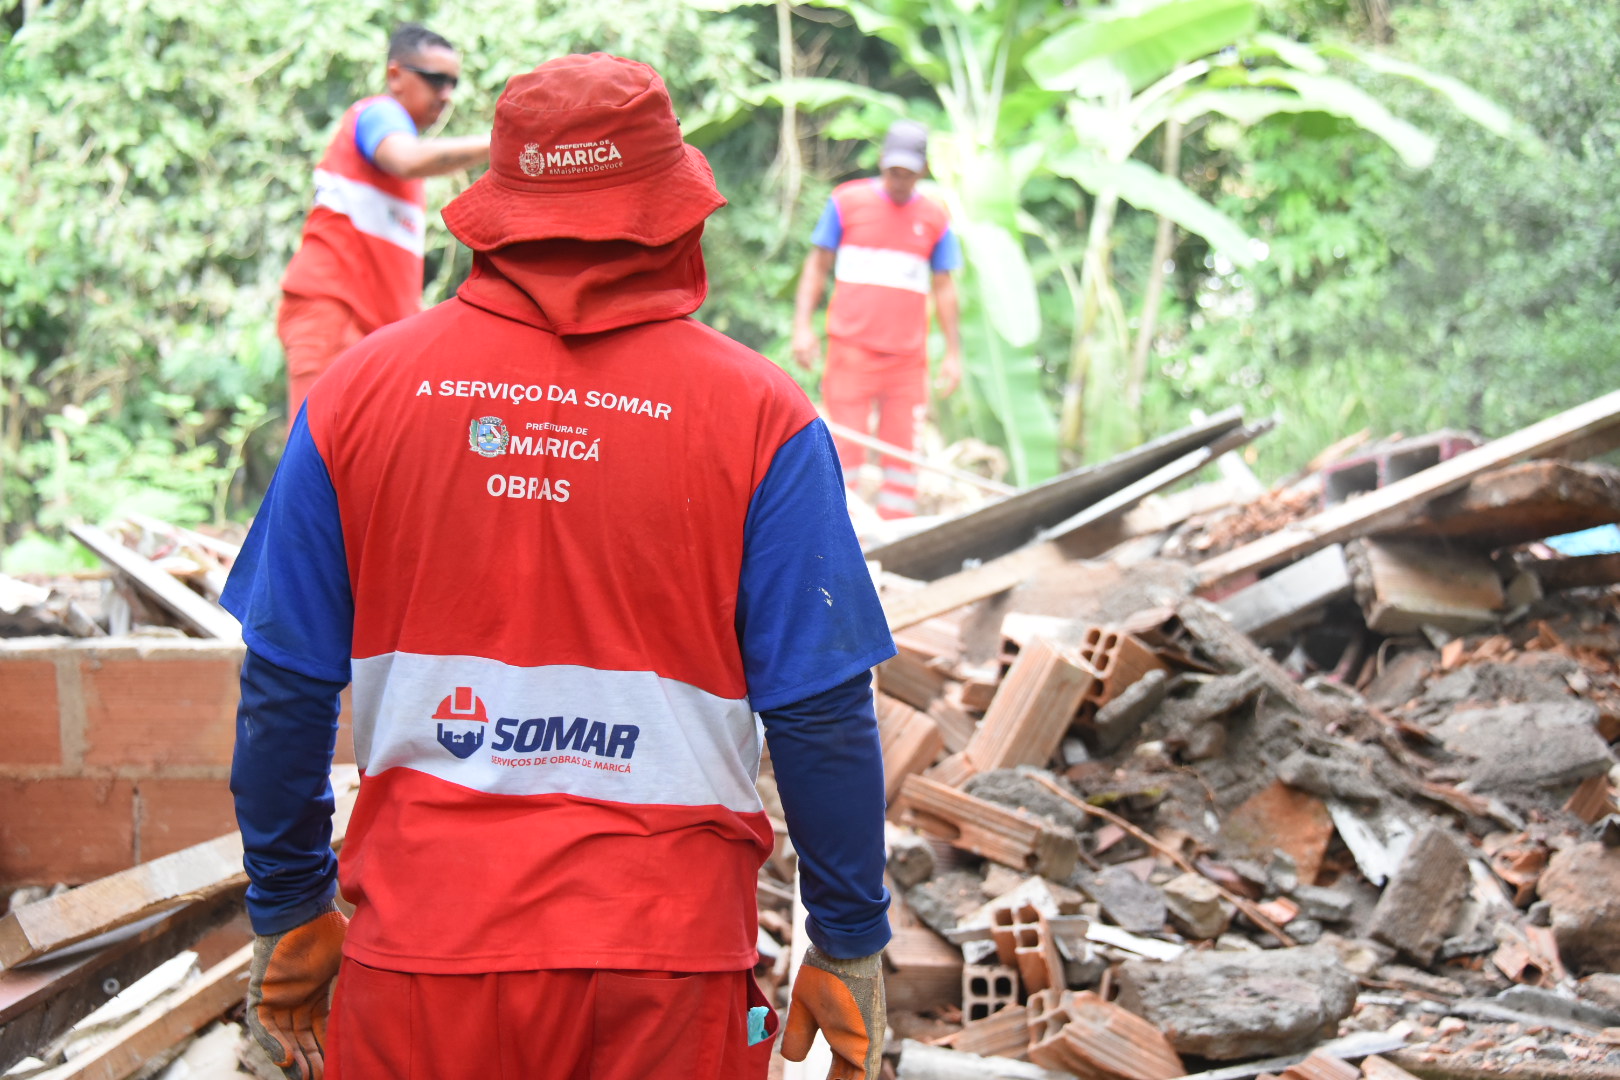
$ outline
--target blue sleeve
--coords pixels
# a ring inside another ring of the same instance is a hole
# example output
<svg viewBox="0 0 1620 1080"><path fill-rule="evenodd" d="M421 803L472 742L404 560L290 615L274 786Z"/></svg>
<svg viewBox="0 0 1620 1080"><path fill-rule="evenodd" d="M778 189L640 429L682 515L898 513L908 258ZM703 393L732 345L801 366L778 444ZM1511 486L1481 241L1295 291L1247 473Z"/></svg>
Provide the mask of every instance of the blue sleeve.
<svg viewBox="0 0 1620 1080"><path fill-rule="evenodd" d="M326 467L310 435L303 409L299 412L277 471L231 572L221 598L221 604L241 621L247 647L279 666L312 678L345 684L349 681L353 606L336 495Z"/></svg>
<svg viewBox="0 0 1620 1080"><path fill-rule="evenodd" d="M889 895L884 885L884 777L870 675L866 670L847 681L799 703L761 712L784 813L799 862L808 936L824 953L841 958L863 957L880 951L891 937L887 914Z"/></svg>
<svg viewBox="0 0 1620 1080"><path fill-rule="evenodd" d="M403 105L392 97L381 97L362 110L356 120L355 135L356 146L367 161L375 165L375 154L382 141L390 135L403 132L415 136L418 132L414 122Z"/></svg>
<svg viewBox="0 0 1620 1080"><path fill-rule="evenodd" d="M813 245L835 251L840 246L842 231L841 217L836 201L829 197L811 237L811 241Z"/></svg>
<svg viewBox="0 0 1620 1080"><path fill-rule="evenodd" d="M760 712L806 699L839 685L895 655L895 648L848 514L844 486L833 443L824 423L818 417L780 447L752 499L744 528L744 550L738 590L736 626L751 705Z"/></svg>
<svg viewBox="0 0 1620 1080"><path fill-rule="evenodd" d="M328 777L337 735L342 683L311 678L272 664L249 647L244 657L231 783L244 850L244 866L249 878L246 903L254 933L267 936L291 929L321 914L336 893L337 861L330 847L334 796Z"/></svg>
<svg viewBox="0 0 1620 1080"><path fill-rule="evenodd" d="M932 271L936 273L951 272L960 269L963 261L959 239L954 231L948 226L937 242L931 255L930 263Z"/></svg>

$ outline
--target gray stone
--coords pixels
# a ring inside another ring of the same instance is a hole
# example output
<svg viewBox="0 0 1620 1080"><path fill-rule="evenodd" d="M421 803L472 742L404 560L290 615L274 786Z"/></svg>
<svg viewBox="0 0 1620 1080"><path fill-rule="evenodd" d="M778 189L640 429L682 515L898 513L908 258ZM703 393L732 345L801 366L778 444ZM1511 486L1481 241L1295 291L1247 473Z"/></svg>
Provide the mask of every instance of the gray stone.
<svg viewBox="0 0 1620 1080"><path fill-rule="evenodd" d="M1567 702L1570 692L1564 676L1580 670L1578 662L1554 653L1542 653L1534 664L1489 662L1469 665L1431 682L1424 694L1425 703L1440 706L1449 706L1469 702Z"/></svg>
<svg viewBox="0 0 1620 1080"><path fill-rule="evenodd" d="M1036 780L1035 775L1050 777L1050 772L1025 766L1016 768L992 770L974 775L962 787L966 793L1015 811L1021 809L1050 821L1073 833L1090 828L1090 819Z"/></svg>
<svg viewBox="0 0 1620 1080"><path fill-rule="evenodd" d="M1314 944L1322 938L1324 931L1322 924L1317 920L1306 918L1297 918L1289 923L1285 929L1298 945L1304 946Z"/></svg>
<svg viewBox="0 0 1620 1080"><path fill-rule="evenodd" d="M1620 1011L1562 995L1554 991L1537 987L1518 985L1503 991L1493 999L1506 1007L1522 1013L1580 1024L1599 1029L1620 1026Z"/></svg>
<svg viewBox="0 0 1620 1080"><path fill-rule="evenodd" d="M1290 755L1279 763L1275 771L1278 779L1291 786L1323 798L1337 798L1352 801L1375 802L1387 797L1387 791L1372 778L1370 768L1353 759L1346 747L1346 757L1321 757L1302 749Z"/></svg>
<svg viewBox="0 0 1620 1080"><path fill-rule="evenodd" d="M1104 754L1111 753L1135 735L1146 718L1154 712L1164 701L1168 687L1168 677L1166 671L1155 669L1148 672L1098 709L1093 720L1093 735L1098 750Z"/></svg>
<svg viewBox="0 0 1620 1080"><path fill-rule="evenodd" d="M1196 873L1184 873L1168 881L1161 889L1172 922L1189 937L1199 940L1216 939L1227 930L1235 914L1235 906L1221 895L1220 891L1214 883Z"/></svg>
<svg viewBox="0 0 1620 1080"><path fill-rule="evenodd" d="M953 930L964 916L980 908L990 898L984 893L979 875L969 871L957 870L944 873L904 891L905 902L919 920L941 935Z"/></svg>
<svg viewBox="0 0 1620 1080"><path fill-rule="evenodd" d="M1121 967L1119 1004L1161 1028L1178 1052L1222 1061L1284 1054L1304 1050L1337 1035L1338 1025L1354 1008L1358 983L1327 946L1313 946L1254 953L1228 952L1190 952L1171 962L1129 961Z"/></svg>
<svg viewBox="0 0 1620 1080"><path fill-rule="evenodd" d="M1205 761L1223 756L1226 750L1228 736L1226 727L1218 721L1206 721L1194 727L1187 735L1182 755L1186 761Z"/></svg>
<svg viewBox="0 0 1620 1080"><path fill-rule="evenodd" d="M1069 883L1098 903L1110 920L1123 929L1133 933L1148 934L1162 932L1167 916L1165 897L1158 889L1144 882L1122 867L1110 866L1095 874L1079 869Z"/></svg>
<svg viewBox="0 0 1620 1080"><path fill-rule="evenodd" d="M1470 888L1467 852L1447 830L1431 826L1415 839L1375 907L1369 936L1394 947L1424 965L1431 964L1445 939Z"/></svg>
<svg viewBox="0 0 1620 1080"><path fill-rule="evenodd" d="M1561 956L1567 967L1577 974L1620 971L1620 851L1590 841L1555 853L1538 883L1538 894L1551 905L1551 923Z"/></svg>
<svg viewBox="0 0 1620 1080"><path fill-rule="evenodd" d="M1598 709L1588 701L1570 701L1453 712L1437 730L1448 750L1473 762L1468 769L1468 784L1478 791L1497 791L1563 787L1609 771L1616 759L1596 729Z"/></svg>
<svg viewBox="0 0 1620 1080"><path fill-rule="evenodd" d="M1300 885L1293 890L1291 898L1299 904L1301 916L1327 923L1342 923L1349 918L1353 909L1354 899L1349 893L1336 888L1308 885Z"/></svg>
<svg viewBox="0 0 1620 1080"><path fill-rule="evenodd" d="M1582 999L1599 1008L1620 1015L1620 974L1606 973L1595 973L1579 980L1577 990Z"/></svg>

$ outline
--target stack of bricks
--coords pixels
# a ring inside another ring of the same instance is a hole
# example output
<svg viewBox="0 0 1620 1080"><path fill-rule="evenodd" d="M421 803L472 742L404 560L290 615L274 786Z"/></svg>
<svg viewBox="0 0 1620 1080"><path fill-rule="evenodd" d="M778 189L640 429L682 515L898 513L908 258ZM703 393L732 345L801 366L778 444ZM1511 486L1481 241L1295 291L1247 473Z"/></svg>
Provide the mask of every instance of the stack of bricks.
<svg viewBox="0 0 1620 1080"><path fill-rule="evenodd" d="M1051 989L1032 994L1027 1005L1030 1042L1027 1059L1045 1068L1070 1073L1082 1080L1170 1080L1185 1075L1185 1067L1164 1034L1148 1021L1089 991Z"/></svg>
<svg viewBox="0 0 1620 1080"><path fill-rule="evenodd" d="M235 830L229 779L243 646L193 639L98 639L27 638L0 643L0 813L0 890L26 885L79 884ZM336 760L353 762L346 695Z"/></svg>

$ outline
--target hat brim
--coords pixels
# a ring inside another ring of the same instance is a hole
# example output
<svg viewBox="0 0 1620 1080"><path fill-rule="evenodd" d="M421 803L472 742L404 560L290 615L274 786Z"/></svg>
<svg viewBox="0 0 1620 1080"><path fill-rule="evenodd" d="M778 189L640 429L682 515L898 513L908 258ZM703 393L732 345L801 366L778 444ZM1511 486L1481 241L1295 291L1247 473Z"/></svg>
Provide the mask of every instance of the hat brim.
<svg viewBox="0 0 1620 1080"><path fill-rule="evenodd" d="M509 187L492 168L443 208L442 218L452 234L474 251L485 252L521 242L563 238L591 241L629 240L652 248L670 243L691 231L727 201L719 192L707 160L698 149L686 144L677 166L615 186L539 192Z"/></svg>
<svg viewBox="0 0 1620 1080"><path fill-rule="evenodd" d="M887 150L882 154L879 165L880 169L887 169L893 167L905 168L920 175L927 171L926 159L923 154L915 151L902 149Z"/></svg>

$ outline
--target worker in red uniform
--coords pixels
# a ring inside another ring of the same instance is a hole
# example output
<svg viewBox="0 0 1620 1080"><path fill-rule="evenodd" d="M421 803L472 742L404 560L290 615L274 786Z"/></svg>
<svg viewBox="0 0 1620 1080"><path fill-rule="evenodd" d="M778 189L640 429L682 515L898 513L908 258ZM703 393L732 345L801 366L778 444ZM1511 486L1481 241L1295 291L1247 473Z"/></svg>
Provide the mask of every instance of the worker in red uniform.
<svg viewBox="0 0 1620 1080"><path fill-rule="evenodd" d="M799 870L810 947L794 986L781 1049L802 1060L818 1030L827 1035L839 1080L874 1080L885 1038L880 952L889 939L883 846L884 782L869 670L895 650L851 524L833 442L809 400L780 367L690 318L706 296L703 221L724 203L702 154L684 143L663 81L646 65L596 53L559 58L510 80L496 107L490 170L443 211L446 226L475 253L471 275L450 301L372 334L343 354L310 393L223 595L246 640L232 777L256 941L248 988L248 1027L289 1077L341 1080L764 1080L778 1018L755 983L757 874L775 841L755 780L767 742ZM343 687L348 684L361 784L339 860L331 853L331 764ZM332 903L338 886L355 911L347 923Z"/></svg>
<svg viewBox="0 0 1620 1080"><path fill-rule="evenodd" d="M403 24L390 36L386 74L387 93L357 101L345 113L314 174L314 204L305 223L301 245L285 272L277 328L286 356L290 423L311 387L337 354L375 329L419 311L423 285L424 177L448 174L487 161L489 136L419 138L419 132L437 122L451 99L460 76L460 56L447 40L417 24Z"/></svg>
<svg viewBox="0 0 1620 1080"><path fill-rule="evenodd" d="M873 410L877 413L876 435L882 442L916 452L928 400L928 301L931 294L946 346L936 385L942 397L953 392L961 380L959 308L952 272L961 266L960 246L941 204L915 190L926 169L927 130L912 121L898 121L887 131L880 157L881 177L847 182L834 189L814 231L796 295L793 354L800 366L812 370L822 349L811 319L820 303L829 269L836 280L826 322L828 344L820 394L829 419L837 424L870 435ZM877 512L886 519L916 514L916 467L893 455L881 455L882 484L877 497ZM856 443L839 438L837 444L847 483L852 483L867 451Z"/></svg>

